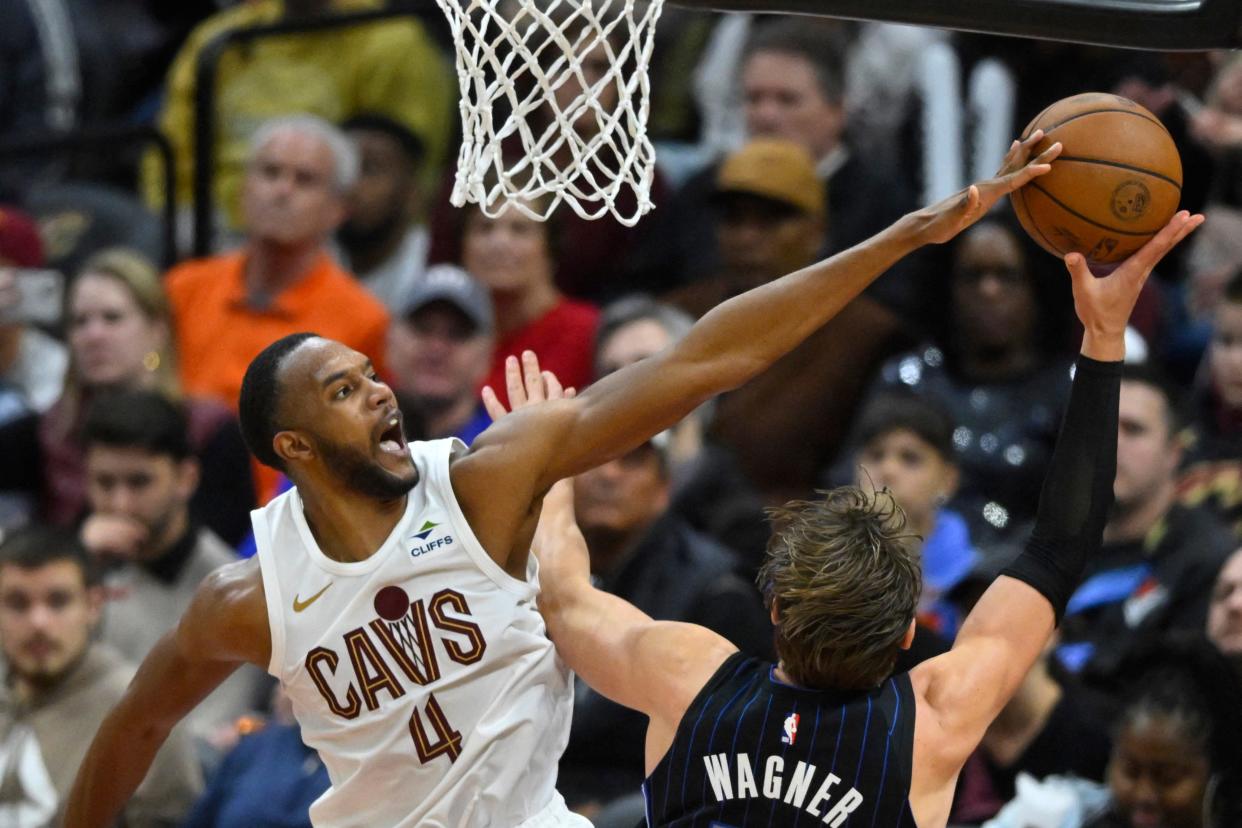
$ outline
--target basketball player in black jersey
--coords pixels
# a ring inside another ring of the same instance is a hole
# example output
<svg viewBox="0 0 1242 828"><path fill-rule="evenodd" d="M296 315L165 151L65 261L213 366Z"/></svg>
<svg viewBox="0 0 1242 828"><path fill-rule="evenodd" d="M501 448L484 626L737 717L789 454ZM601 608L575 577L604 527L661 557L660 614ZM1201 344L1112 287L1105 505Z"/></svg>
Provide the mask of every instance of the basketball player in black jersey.
<svg viewBox="0 0 1242 828"><path fill-rule="evenodd" d="M587 549L573 519L572 492L564 482L547 496L534 549L541 562L541 609L559 653L597 692L648 715L645 795L648 824L717 828L778 825L937 828L946 824L959 770L1043 649L1081 575L1085 560L1097 550L1111 500L1116 458L1119 386L1126 324L1145 280L1162 257L1203 220L1183 212L1111 275L1097 279L1079 254L1067 257L1076 309L1085 331L1070 400L1040 500L1037 522L1023 554L993 583L964 623L951 651L891 677L898 651L910 646L921 583L920 564L908 543L903 514L889 494L848 487L832 490L820 501L793 503L773 513L777 525L759 579L771 610L780 662L775 665L745 656L717 634L695 625L654 621L628 603L591 587ZM531 399L514 401L515 406L561 395L556 382L527 382ZM505 411L489 399L494 418Z"/></svg>

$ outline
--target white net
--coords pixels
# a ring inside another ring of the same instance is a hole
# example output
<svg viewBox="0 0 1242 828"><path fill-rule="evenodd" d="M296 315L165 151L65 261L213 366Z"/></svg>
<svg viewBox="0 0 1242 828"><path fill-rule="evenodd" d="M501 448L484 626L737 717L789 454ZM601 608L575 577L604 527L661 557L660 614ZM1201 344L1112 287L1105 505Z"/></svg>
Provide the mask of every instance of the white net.
<svg viewBox="0 0 1242 828"><path fill-rule="evenodd" d="M461 91L462 138L452 204L477 203L486 215L497 216L509 204L543 221L564 201L582 218L593 219L609 214L629 227L653 207L649 197L656 155L647 135L649 100L648 70L654 31L663 0L436 0L449 19L457 53L456 65Z"/></svg>

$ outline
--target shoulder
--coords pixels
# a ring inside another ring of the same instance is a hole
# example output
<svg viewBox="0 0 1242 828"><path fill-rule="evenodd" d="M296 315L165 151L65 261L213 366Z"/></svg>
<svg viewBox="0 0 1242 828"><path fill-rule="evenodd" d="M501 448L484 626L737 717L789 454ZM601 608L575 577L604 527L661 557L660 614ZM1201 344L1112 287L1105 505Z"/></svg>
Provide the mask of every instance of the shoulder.
<svg viewBox="0 0 1242 828"><path fill-rule="evenodd" d="M213 571L219 567L238 562L238 558L231 548L211 530L206 528L200 528L197 533L195 548L195 554L202 563Z"/></svg>
<svg viewBox="0 0 1242 828"><path fill-rule="evenodd" d="M234 252L217 256L188 260L172 267L167 273L165 279L165 287L170 297L175 300L180 295L191 292L217 281L227 272L238 265L240 253Z"/></svg>
<svg viewBox="0 0 1242 828"><path fill-rule="evenodd" d="M1168 515L1170 542L1162 553L1184 559L1187 564L1212 565L1219 567L1238 545L1227 526L1215 513L1203 507L1175 504Z"/></svg>
<svg viewBox="0 0 1242 828"><path fill-rule="evenodd" d="M262 577L258 559L253 557L223 565L211 571L200 584L177 632L182 646L224 660L242 660L266 666L270 659L270 635Z"/></svg>
<svg viewBox="0 0 1242 828"><path fill-rule="evenodd" d="M355 277L341 267L330 255L325 252L317 268L318 281L317 288L325 300L338 301L349 308L349 317L365 324L379 321L386 325L388 320L388 313L383 304L361 285Z"/></svg>
<svg viewBox="0 0 1242 828"><path fill-rule="evenodd" d="M198 25L190 34L183 51L197 52L211 40L222 33L251 26L274 19L278 13L277 5L271 0L259 0L259 2L243 3L217 13L209 17Z"/></svg>

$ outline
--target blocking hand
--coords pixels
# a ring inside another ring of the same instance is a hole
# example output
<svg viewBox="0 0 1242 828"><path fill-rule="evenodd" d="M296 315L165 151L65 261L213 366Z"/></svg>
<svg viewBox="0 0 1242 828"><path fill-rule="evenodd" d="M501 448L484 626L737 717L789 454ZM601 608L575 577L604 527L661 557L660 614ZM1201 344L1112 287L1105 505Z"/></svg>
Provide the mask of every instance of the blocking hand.
<svg viewBox="0 0 1242 828"><path fill-rule="evenodd" d="M1153 269L1173 247L1202 224L1204 217L1180 210L1161 231L1107 276L1097 276L1092 273L1084 257L1076 252L1065 256L1065 264L1070 273L1076 312L1085 329L1083 353L1096 359L1114 361L1124 358L1124 332L1140 292Z"/></svg>
<svg viewBox="0 0 1242 828"><path fill-rule="evenodd" d="M1032 160L1030 153L1044 136L1043 130L1037 130L1024 141L1015 140L1006 155L1001 168L994 177L971 185L964 190L913 214L918 223L918 237L922 243L943 243L951 239L983 217L1000 199L1051 170L1051 163L1061 153L1062 145L1056 142Z"/></svg>

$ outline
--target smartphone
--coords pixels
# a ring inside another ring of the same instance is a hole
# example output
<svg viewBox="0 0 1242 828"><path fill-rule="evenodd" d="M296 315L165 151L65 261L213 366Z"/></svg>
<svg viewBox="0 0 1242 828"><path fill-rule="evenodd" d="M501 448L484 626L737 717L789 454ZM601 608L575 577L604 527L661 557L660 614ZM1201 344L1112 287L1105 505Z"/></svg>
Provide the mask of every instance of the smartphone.
<svg viewBox="0 0 1242 828"><path fill-rule="evenodd" d="M16 322L44 326L55 326L60 323L63 311L64 285L64 276L60 271L47 269L35 269L13 268L18 296L18 303L3 313L4 321Z"/></svg>

